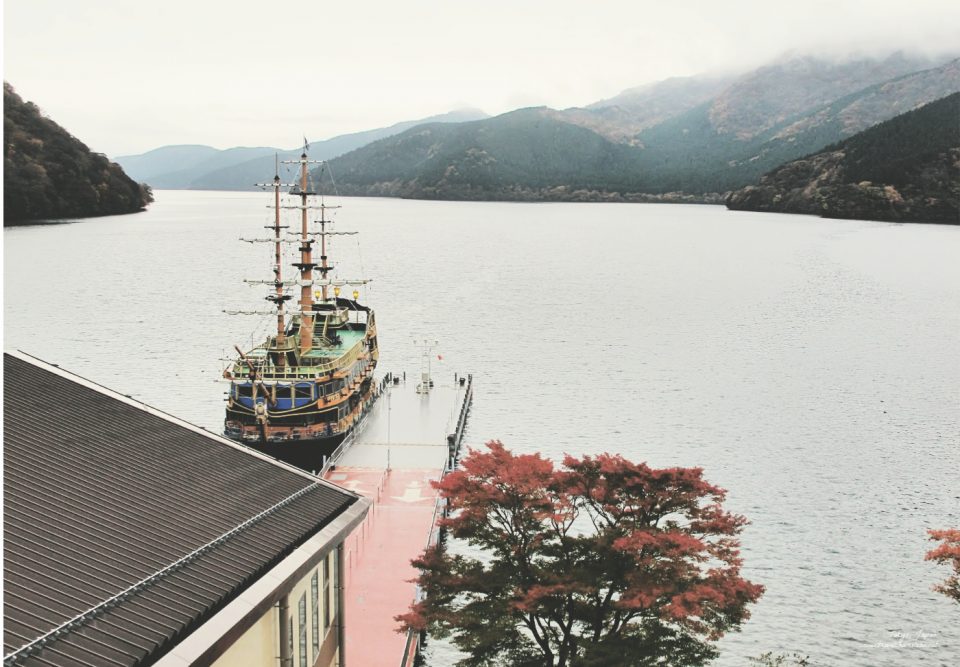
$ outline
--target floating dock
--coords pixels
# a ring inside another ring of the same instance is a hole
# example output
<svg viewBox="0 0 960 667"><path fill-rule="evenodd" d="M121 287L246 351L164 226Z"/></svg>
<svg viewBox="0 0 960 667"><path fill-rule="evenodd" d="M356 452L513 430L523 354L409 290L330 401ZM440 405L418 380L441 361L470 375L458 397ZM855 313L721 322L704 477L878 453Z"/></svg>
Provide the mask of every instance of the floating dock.
<svg viewBox="0 0 960 667"><path fill-rule="evenodd" d="M411 667L419 648L419 633L397 633L398 623L393 617L406 612L419 593L413 580L419 575L409 562L440 537L436 522L444 510L436 491L431 485L455 465L472 399L472 376L455 376L448 384L429 382L428 392L413 379L387 376L382 393L356 433L334 453L323 474L326 479L369 498L374 502L365 520L344 543L345 620L344 663L350 667Z"/></svg>

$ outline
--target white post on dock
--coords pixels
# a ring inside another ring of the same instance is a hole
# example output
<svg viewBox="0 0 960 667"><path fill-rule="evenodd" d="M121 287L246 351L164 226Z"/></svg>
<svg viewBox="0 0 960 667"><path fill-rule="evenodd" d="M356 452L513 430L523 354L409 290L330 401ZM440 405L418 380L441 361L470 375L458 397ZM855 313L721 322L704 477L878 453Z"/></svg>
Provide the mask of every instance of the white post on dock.
<svg viewBox="0 0 960 667"><path fill-rule="evenodd" d="M433 349L438 345L438 340L431 341L425 338L422 342L423 347L421 359L421 380L417 387L417 393L424 394L429 394L433 384L431 376L431 357Z"/></svg>

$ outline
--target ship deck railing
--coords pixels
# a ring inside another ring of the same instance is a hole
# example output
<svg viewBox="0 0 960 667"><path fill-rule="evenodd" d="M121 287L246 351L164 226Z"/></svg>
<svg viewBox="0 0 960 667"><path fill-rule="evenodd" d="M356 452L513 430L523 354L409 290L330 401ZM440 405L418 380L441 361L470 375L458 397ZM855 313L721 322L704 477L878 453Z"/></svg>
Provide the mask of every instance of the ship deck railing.
<svg viewBox="0 0 960 667"><path fill-rule="evenodd" d="M261 346L247 354L247 358L253 361L253 370L259 375L261 380L292 380L310 378L320 374L326 374L348 366L358 359L365 343L362 338L342 356L331 361L312 365L301 365L293 367L289 370L284 370L274 366L268 368L266 363L257 363L268 353L267 349ZM249 364L245 362L238 362L236 375L244 375L249 373Z"/></svg>
<svg viewBox="0 0 960 667"><path fill-rule="evenodd" d="M354 430L349 433L346 437L334 450L329 457L325 457L322 468L317 474L321 477L325 476L331 469L339 461L343 454L352 444L357 435L358 431ZM381 379L375 391L366 402L363 409L365 414L381 395L385 387L392 382L393 374L388 372ZM360 430L365 423L361 421Z"/></svg>

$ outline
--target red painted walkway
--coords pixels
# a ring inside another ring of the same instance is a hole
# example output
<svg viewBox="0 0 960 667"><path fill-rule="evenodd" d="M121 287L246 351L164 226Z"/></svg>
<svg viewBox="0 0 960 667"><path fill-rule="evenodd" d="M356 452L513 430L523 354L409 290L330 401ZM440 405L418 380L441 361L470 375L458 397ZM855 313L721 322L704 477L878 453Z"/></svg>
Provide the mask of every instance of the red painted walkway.
<svg viewBox="0 0 960 667"><path fill-rule="evenodd" d="M398 624L392 617L406 612L415 594L415 584L409 582L418 574L409 561L422 552L431 531L437 495L428 482L439 478L439 469L394 469L388 473L383 469L339 467L327 474L328 480L368 497L375 502L366 520L345 542L345 663L350 667L395 667L400 664L406 641L406 634L395 632Z"/></svg>
<svg viewBox="0 0 960 667"><path fill-rule="evenodd" d="M433 530L437 495L430 485L430 481L439 479L448 457L448 435L457 431L459 421L469 400L470 386L436 384L428 394L416 393L416 383L390 383L361 426L355 439L337 460L336 467L325 476L328 480L370 498L374 503L364 522L345 540L345 639L343 648L346 667L401 667L408 635L396 632L398 624L393 617L407 612L417 590L412 580L418 575L409 562L422 553ZM406 664L413 665L410 650Z"/></svg>

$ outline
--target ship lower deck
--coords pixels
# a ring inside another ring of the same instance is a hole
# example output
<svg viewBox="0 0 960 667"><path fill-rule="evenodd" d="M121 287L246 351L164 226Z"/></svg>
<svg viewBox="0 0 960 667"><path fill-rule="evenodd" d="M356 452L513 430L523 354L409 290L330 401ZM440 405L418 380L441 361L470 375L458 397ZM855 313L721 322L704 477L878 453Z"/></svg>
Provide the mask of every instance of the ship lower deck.
<svg viewBox="0 0 960 667"><path fill-rule="evenodd" d="M418 574L409 561L420 555L430 540L435 539L435 526L438 510L438 494L430 483L441 478L449 458L448 436L452 434L459 440L470 399L470 384L451 383L445 386L438 382L429 394L417 394L415 381L388 386L333 469L325 475L328 480L368 497L374 502L367 519L345 542L345 663L351 665L383 665L412 664L412 653L416 645L416 637L396 632L398 625L394 617L407 611L417 590L411 581Z"/></svg>

